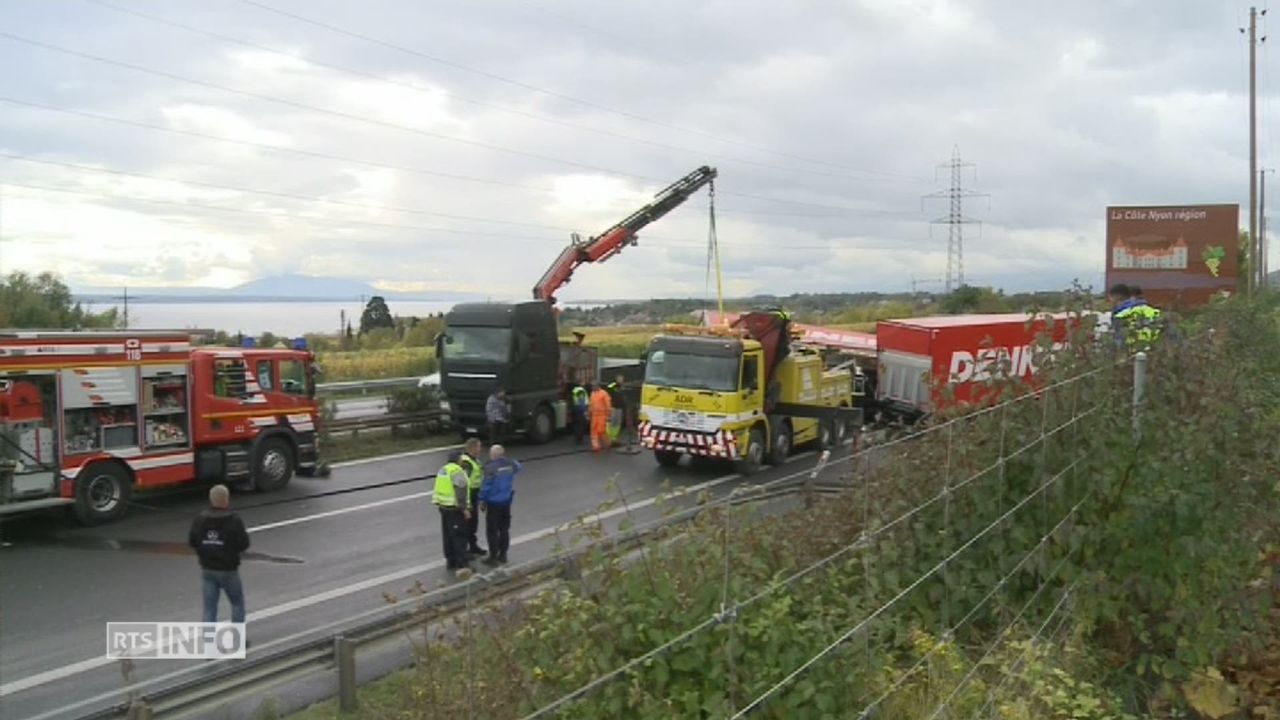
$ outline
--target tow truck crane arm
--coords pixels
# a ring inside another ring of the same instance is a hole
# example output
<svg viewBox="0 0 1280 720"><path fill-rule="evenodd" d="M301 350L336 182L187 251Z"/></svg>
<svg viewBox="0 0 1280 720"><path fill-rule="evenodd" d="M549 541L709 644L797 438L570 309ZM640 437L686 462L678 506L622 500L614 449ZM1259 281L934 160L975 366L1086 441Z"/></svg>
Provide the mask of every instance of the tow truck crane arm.
<svg viewBox="0 0 1280 720"><path fill-rule="evenodd" d="M619 253L625 246L637 244L639 231L676 208L702 187L713 181L717 175L717 170L704 165L658 193L653 201L596 237L583 241L575 233L571 242L560 254L533 289L534 299L555 303L555 295L562 286L568 283L575 269L583 263L604 261Z"/></svg>

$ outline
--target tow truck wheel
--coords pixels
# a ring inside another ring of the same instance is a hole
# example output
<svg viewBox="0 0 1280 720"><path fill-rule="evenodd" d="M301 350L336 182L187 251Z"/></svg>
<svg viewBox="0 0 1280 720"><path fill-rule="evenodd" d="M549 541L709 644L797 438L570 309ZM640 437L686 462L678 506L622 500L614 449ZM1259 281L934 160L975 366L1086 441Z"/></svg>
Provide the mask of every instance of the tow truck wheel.
<svg viewBox="0 0 1280 720"><path fill-rule="evenodd" d="M124 515L127 509L132 489L132 480L127 472L114 463L97 463L84 468L77 478L74 510L77 521L84 525L95 525L115 521Z"/></svg>
<svg viewBox="0 0 1280 720"><path fill-rule="evenodd" d="M654 456L659 465L666 467L675 467L679 463L682 453L677 451L663 450L654 450Z"/></svg>
<svg viewBox="0 0 1280 720"><path fill-rule="evenodd" d="M281 489L288 484L294 473L293 453L289 445L282 438L274 437L263 441L255 453L252 467L253 487L257 492L269 492Z"/></svg>
<svg viewBox="0 0 1280 720"><path fill-rule="evenodd" d="M776 422L773 428L773 437L768 458L769 464L776 466L783 465L790 454L792 445L792 430L787 422Z"/></svg>
<svg viewBox="0 0 1280 720"><path fill-rule="evenodd" d="M736 468L738 473L745 476L750 475L759 470L764 461L765 451L765 436L759 428L753 428L750 432L748 438L748 444L743 453L742 459L737 462Z"/></svg>
<svg viewBox="0 0 1280 720"><path fill-rule="evenodd" d="M535 411L530 423L530 439L536 444L544 444L553 440L555 428L553 415L550 408L546 406L540 406Z"/></svg>

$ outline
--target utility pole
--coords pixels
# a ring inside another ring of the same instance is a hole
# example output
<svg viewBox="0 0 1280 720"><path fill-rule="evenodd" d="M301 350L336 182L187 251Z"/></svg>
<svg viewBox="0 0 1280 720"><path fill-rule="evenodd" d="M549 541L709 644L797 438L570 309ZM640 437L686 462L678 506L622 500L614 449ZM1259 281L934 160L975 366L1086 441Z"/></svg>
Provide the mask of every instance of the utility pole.
<svg viewBox="0 0 1280 720"><path fill-rule="evenodd" d="M939 165L939 168L947 168L950 172L950 186L948 190L940 191L925 196L924 199L936 198L949 200L949 211L946 217L933 220L930 225L947 224L949 228L945 285L945 292L949 294L955 289L965 284L963 260L963 225L979 222L965 217L962 210L963 199L969 197L990 197L987 194L964 190L962 186L962 170L967 167L977 167L972 163L962 161L957 145L950 161Z"/></svg>
<svg viewBox="0 0 1280 720"><path fill-rule="evenodd" d="M1249 118L1250 202L1249 219L1251 274L1247 289L1251 292L1262 284L1262 257L1263 245L1258 232L1258 180L1259 176L1257 166L1256 69L1256 50L1259 42L1265 42L1265 36L1259 40L1257 36L1257 20L1259 13L1256 7L1251 7L1247 31L1249 44ZM1266 16L1265 8L1260 14ZM1247 29L1240 28L1243 34Z"/></svg>
<svg viewBox="0 0 1280 720"><path fill-rule="evenodd" d="M1262 168L1259 172L1259 182L1260 186L1259 195L1258 228L1260 251L1261 279L1260 283L1261 287L1269 287L1269 245L1267 241L1266 228L1265 201L1266 196L1265 189L1265 174L1276 170L1272 169Z"/></svg>

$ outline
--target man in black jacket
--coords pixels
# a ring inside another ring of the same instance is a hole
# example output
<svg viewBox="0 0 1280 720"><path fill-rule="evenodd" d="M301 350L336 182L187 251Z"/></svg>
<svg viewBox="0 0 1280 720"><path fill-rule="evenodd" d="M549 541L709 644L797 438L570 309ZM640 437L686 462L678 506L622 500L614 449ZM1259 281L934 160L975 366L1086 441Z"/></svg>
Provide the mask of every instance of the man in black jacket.
<svg viewBox="0 0 1280 720"><path fill-rule="evenodd" d="M249 536L241 518L229 509L229 491L225 485L216 485L209 491L210 508L203 511L196 517L189 532L189 544L196 551L202 571L203 589L204 622L216 622L220 595L224 591L232 607L231 622L245 623L245 604L242 584L238 571L240 556L250 545Z"/></svg>

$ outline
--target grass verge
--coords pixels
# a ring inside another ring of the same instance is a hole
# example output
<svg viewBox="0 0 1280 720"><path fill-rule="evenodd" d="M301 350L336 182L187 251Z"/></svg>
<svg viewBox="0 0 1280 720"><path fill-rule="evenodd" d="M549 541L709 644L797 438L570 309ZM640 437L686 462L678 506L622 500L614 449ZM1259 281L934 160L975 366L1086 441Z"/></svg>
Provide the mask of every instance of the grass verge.
<svg viewBox="0 0 1280 720"><path fill-rule="evenodd" d="M453 445L458 442L457 436L451 433L423 435L393 434L388 431L374 430L362 432L354 437L346 432L335 435L324 441L322 445L322 453L324 461L331 464Z"/></svg>

